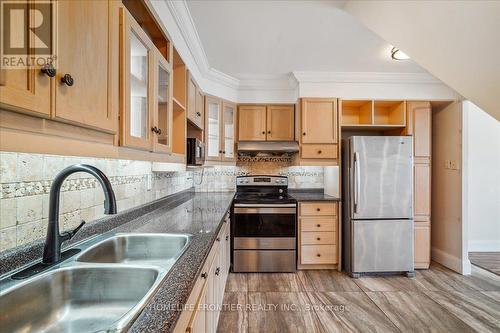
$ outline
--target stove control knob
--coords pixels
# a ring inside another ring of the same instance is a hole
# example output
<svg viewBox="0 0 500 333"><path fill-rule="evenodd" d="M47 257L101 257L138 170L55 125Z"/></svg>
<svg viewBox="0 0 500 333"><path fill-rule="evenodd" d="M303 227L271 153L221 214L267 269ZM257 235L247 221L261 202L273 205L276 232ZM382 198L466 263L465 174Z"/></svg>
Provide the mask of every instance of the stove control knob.
<svg viewBox="0 0 500 333"><path fill-rule="evenodd" d="M276 179L275 181L276 183L280 183L280 180Z"/></svg>
<svg viewBox="0 0 500 333"><path fill-rule="evenodd" d="M247 184L250 182L247 180L245 180L244 183Z"/></svg>

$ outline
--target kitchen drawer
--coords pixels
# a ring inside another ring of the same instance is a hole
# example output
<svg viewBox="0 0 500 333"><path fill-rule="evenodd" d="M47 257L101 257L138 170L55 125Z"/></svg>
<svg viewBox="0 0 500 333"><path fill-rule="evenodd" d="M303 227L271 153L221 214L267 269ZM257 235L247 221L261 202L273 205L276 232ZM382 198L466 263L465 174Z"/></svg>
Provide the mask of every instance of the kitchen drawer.
<svg viewBox="0 0 500 333"><path fill-rule="evenodd" d="M338 262L337 257L337 245L302 245L301 248L301 264L335 264Z"/></svg>
<svg viewBox="0 0 500 333"><path fill-rule="evenodd" d="M301 244L304 245L333 245L337 244L337 232L335 231L332 231L328 232L301 232Z"/></svg>
<svg viewBox="0 0 500 333"><path fill-rule="evenodd" d="M332 217L330 218L300 218L301 224L301 232L308 231L316 232L333 231L337 231L337 218Z"/></svg>
<svg viewBox="0 0 500 333"><path fill-rule="evenodd" d="M338 204L334 202L300 202L300 216L336 216L338 211Z"/></svg>
<svg viewBox="0 0 500 333"><path fill-rule="evenodd" d="M328 145L319 145L303 144L301 147L301 157L304 158L327 159L336 159L338 155L338 149L336 144Z"/></svg>

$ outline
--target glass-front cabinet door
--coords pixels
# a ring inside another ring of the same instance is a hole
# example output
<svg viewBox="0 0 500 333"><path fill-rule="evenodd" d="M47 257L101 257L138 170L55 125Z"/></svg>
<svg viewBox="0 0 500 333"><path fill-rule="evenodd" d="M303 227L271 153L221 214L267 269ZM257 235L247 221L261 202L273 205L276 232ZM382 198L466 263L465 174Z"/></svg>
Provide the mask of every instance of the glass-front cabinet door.
<svg viewBox="0 0 500 333"><path fill-rule="evenodd" d="M230 102L224 101L223 104L223 126L221 135L223 140L222 155L222 159L226 161L233 161L235 158L235 142L236 132L235 134L236 126L235 127L236 119L236 104Z"/></svg>
<svg viewBox="0 0 500 333"><path fill-rule="evenodd" d="M205 110L206 114L206 160L220 160L222 152L221 141L221 123L222 119L221 114L221 103L220 99L208 96L206 98L206 106Z"/></svg>
<svg viewBox="0 0 500 333"><path fill-rule="evenodd" d="M151 149L152 136L151 127L152 121L151 117L154 97L152 93L152 80L154 71L152 67L154 46L149 38L127 11L125 11L122 17L124 21L123 28L124 59L124 63L122 77L124 88L124 108L122 114L121 124L122 128L121 135L121 144L125 146L144 149Z"/></svg>
<svg viewBox="0 0 500 333"><path fill-rule="evenodd" d="M153 150L157 152L171 152L172 114L172 104L169 99L172 95L172 78L171 74L172 70L171 66L159 52L158 50L155 54L155 77L154 81L155 91L155 101L152 131L154 145L153 146Z"/></svg>

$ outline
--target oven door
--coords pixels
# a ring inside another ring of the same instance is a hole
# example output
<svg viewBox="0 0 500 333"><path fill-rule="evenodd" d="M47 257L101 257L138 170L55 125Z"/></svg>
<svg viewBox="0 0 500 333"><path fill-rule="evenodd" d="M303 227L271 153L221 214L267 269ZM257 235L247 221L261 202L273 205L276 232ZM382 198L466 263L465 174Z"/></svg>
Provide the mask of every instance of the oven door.
<svg viewBox="0 0 500 333"><path fill-rule="evenodd" d="M255 205L235 204L234 210L233 233L234 241L233 246L235 250L252 249L260 250L273 249L296 249L296 204L268 205Z"/></svg>

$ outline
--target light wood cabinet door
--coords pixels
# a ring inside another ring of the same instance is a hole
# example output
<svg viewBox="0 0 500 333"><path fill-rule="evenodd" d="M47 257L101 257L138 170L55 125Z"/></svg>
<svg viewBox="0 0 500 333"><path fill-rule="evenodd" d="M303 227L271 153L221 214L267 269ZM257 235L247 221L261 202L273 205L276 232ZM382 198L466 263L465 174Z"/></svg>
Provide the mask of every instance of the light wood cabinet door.
<svg viewBox="0 0 500 333"><path fill-rule="evenodd" d="M190 75L188 76L187 85L187 117L191 122L195 123L196 115L196 85L194 81Z"/></svg>
<svg viewBox="0 0 500 333"><path fill-rule="evenodd" d="M210 96L206 96L205 99L206 107L205 105L206 115L205 133L206 155L206 160L220 160L222 155L221 135L222 111L222 104L221 99Z"/></svg>
<svg viewBox="0 0 500 333"><path fill-rule="evenodd" d="M301 143L338 143L338 122L337 99L312 98L310 99L307 98L302 100L301 115Z"/></svg>
<svg viewBox="0 0 500 333"><path fill-rule="evenodd" d="M409 106L412 107L413 121L414 152L415 157L431 157L432 120L432 111L431 106L429 102L418 102L420 103L412 102L414 103L408 102Z"/></svg>
<svg viewBox="0 0 500 333"><path fill-rule="evenodd" d="M426 163L421 164L415 163L414 166L414 209L415 219L421 219L424 217L430 217L431 213L431 168L430 164Z"/></svg>
<svg viewBox="0 0 500 333"><path fill-rule="evenodd" d="M227 161L234 161L236 157L235 153L236 123L236 104L227 101L223 101L222 106L223 111L222 113L223 117L221 133L222 160Z"/></svg>
<svg viewBox="0 0 500 333"><path fill-rule="evenodd" d="M8 69L0 67L0 107L11 110L30 113L45 117L49 117L51 113L51 101L53 101L51 94L51 86L54 80L41 72L41 66L36 66L33 68L16 68ZM35 11L29 11L28 4L26 1L16 4L20 14L27 13L27 19L33 22L35 19ZM34 50L35 42L34 38L26 38L27 45L25 45L29 51L28 56L38 56ZM30 36L30 32L28 24L24 24L23 28L19 35L26 36ZM54 48L54 37L52 37L48 46L53 52ZM15 33L15 29L11 24L11 33ZM46 17L45 20L50 20L50 17Z"/></svg>
<svg viewBox="0 0 500 333"><path fill-rule="evenodd" d="M124 43L123 56L122 76L123 82L124 107L121 114L121 122L120 145L147 150L151 150L153 133L152 129L153 125L152 116L155 105L153 92L155 88L153 84L154 70L154 47L153 43L130 14L124 8L122 11L123 45Z"/></svg>
<svg viewBox="0 0 500 333"><path fill-rule="evenodd" d="M239 141L266 141L266 105L243 105L238 107L238 137Z"/></svg>
<svg viewBox="0 0 500 333"><path fill-rule="evenodd" d="M430 226L430 222L426 223L414 223L414 262L415 268L420 269L427 269L430 264L431 233Z"/></svg>
<svg viewBox="0 0 500 333"><path fill-rule="evenodd" d="M110 101L113 87L110 82L115 79L116 72L112 71L118 60L118 45L112 44L111 29L118 27L118 21L114 19L118 12L115 1L90 0L90 1L57 1L58 27L57 31L58 53L58 66L56 78L55 109L55 118L115 133L117 126L116 115L117 111ZM73 84L63 83L61 80L68 75L72 76Z"/></svg>
<svg viewBox="0 0 500 333"><path fill-rule="evenodd" d="M267 135L266 137L268 141L294 141L294 105L268 105L267 108Z"/></svg>
<svg viewBox="0 0 500 333"><path fill-rule="evenodd" d="M204 95L202 91L198 88L196 90L196 99L195 104L196 108L195 117L195 122L198 127L203 130L204 128L204 118L205 114L204 109L205 105L204 100Z"/></svg>
<svg viewBox="0 0 500 333"><path fill-rule="evenodd" d="M159 51L155 49L154 58L154 69L153 86L155 87L153 93L154 94L153 123L152 133L153 139L153 151L158 152L171 152L172 148L172 123L173 119L172 100L171 98L173 90L172 85L172 68Z"/></svg>

